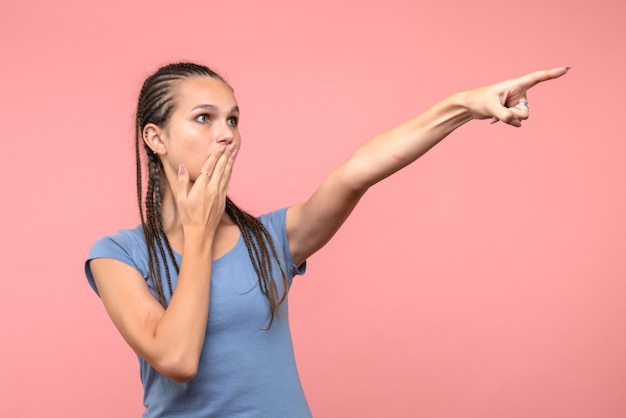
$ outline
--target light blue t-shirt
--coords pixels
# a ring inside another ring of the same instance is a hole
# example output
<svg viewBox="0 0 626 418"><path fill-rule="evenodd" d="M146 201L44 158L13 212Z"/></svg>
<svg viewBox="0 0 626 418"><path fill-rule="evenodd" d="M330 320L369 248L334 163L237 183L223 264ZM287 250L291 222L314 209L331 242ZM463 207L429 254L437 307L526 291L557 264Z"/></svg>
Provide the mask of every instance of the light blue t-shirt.
<svg viewBox="0 0 626 418"><path fill-rule="evenodd" d="M234 248L223 256L213 262L209 314L206 335L197 375L187 383L177 383L162 375L139 356L141 378L144 388L145 417L234 417L296 418L312 417L297 373L289 325L287 299L281 306L282 315L276 315L270 329L266 331L270 313L268 301L259 288L257 276L252 266L243 238L241 236ZM140 272L154 294L152 281L148 276L147 250L141 226L99 239L91 249L85 268L89 284L97 292L88 262L95 258L112 258L129 264ZM290 286L294 274L304 274L305 264L297 268L293 264L287 240L285 225L286 208L258 218L270 233ZM276 284L282 290L280 269L273 259ZM172 285L175 290L177 279L174 268L170 263ZM169 303L169 296L165 282L163 287ZM176 254L177 263L181 264L181 256Z"/></svg>

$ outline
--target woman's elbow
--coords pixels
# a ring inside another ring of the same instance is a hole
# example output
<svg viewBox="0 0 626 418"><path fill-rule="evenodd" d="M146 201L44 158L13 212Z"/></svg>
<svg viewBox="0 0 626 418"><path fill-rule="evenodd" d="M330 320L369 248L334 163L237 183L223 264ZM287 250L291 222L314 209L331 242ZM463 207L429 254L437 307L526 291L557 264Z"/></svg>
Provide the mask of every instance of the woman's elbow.
<svg viewBox="0 0 626 418"><path fill-rule="evenodd" d="M197 374L197 369L193 370L178 370L174 371L167 376L167 377L176 382L180 383L184 383L188 382L194 378Z"/></svg>
<svg viewBox="0 0 626 418"><path fill-rule="evenodd" d="M168 378L179 383L185 383L193 379L198 374L198 361L193 359L178 359L160 363L159 365L155 365L155 369Z"/></svg>

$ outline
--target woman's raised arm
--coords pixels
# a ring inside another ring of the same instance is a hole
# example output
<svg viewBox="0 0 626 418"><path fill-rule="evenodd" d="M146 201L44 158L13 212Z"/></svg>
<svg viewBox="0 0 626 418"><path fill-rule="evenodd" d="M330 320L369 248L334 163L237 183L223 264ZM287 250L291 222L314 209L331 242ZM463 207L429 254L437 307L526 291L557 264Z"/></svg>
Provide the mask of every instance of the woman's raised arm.
<svg viewBox="0 0 626 418"><path fill-rule="evenodd" d="M539 83L557 78L568 72L569 66L554 69L534 72L514 79L453 94L419 115L399 125L378 134L358 148L348 160L332 172L309 199L304 203L290 207L287 213L287 232L294 263L300 264L325 244L335 233L347 218L368 188L415 161L457 128L474 119L491 119L495 122L500 121L519 128L522 121L529 117L527 91Z"/></svg>

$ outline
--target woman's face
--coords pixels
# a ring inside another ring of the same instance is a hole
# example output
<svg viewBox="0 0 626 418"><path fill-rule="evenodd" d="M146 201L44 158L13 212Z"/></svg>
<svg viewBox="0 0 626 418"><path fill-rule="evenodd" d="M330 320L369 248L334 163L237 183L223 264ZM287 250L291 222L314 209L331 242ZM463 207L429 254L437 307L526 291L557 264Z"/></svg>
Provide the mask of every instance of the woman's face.
<svg viewBox="0 0 626 418"><path fill-rule="evenodd" d="M236 150L240 147L241 140L238 127L239 111L232 89L218 79L206 76L185 78L177 87L174 98L176 106L167 124L161 131L161 139L166 151L162 156L163 163L169 165L176 173L181 162L186 167L192 180L196 179L203 165L209 156L223 146L233 145Z"/></svg>

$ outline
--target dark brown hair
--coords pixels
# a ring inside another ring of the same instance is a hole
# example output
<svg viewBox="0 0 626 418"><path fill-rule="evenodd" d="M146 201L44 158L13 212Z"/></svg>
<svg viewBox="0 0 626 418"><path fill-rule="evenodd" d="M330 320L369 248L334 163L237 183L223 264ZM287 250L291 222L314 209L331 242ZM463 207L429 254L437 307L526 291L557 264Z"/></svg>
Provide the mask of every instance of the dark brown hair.
<svg viewBox="0 0 626 418"><path fill-rule="evenodd" d="M135 142L137 185L137 197L142 225L147 244L149 271L158 300L163 307L167 308L163 279L160 268L162 263L170 297L173 293L170 270L167 261L168 256L172 262L178 275L179 267L163 228L161 208L163 197L161 186L161 177L162 167L160 159L142 140L142 133L145 126L150 123L164 128L176 107L175 93L178 82L190 77L204 76L215 78L227 84L222 77L207 67L191 63L176 63L162 67L145 80L139 95L136 117ZM252 265L257 275L260 289L269 301L270 317L268 328L271 327L275 314L280 313L280 306L286 297L288 284L284 269L279 259L270 234L258 219L240 209L227 197L225 211L238 226L247 248ZM280 296L273 276L272 257L277 261L282 279L283 291ZM142 174L142 156L140 144L143 144L143 157L147 166L146 192L144 201L142 194L143 179Z"/></svg>

